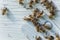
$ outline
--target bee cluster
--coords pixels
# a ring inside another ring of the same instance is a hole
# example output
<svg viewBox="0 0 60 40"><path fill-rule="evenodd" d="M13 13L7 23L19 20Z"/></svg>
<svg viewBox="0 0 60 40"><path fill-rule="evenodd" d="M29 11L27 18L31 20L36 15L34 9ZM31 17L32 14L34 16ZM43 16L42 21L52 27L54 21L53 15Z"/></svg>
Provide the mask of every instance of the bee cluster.
<svg viewBox="0 0 60 40"><path fill-rule="evenodd" d="M39 19L43 16L43 11L41 12L37 7L33 12L33 14L31 16L30 14L28 18L26 17L25 16L24 20L31 21L34 25L36 28L38 32L45 32L47 28L49 30L53 27L48 27L50 26L46 25L46 23L42 24L39 23Z"/></svg>
<svg viewBox="0 0 60 40"><path fill-rule="evenodd" d="M34 8L33 13L27 17L24 18L24 20L29 21L32 23L33 23L34 27L35 25L36 31L41 33L42 31L44 33L48 31L46 30L51 30L53 26L52 23L51 23L48 21L44 22L44 24L39 23L39 19L43 17L44 15L44 11L42 9L42 11L37 8L36 8L32 7L37 3L40 3L44 5L45 6L47 10L49 10L50 15L47 16L51 19L52 17L53 19L56 14L55 13L56 9L55 6L54 6L52 1L50 2L47 0L30 0L29 4L28 2L30 8L33 9ZM51 36L48 36L44 37L48 40L52 40L57 39L55 40L60 40L60 37L57 33L56 35L56 39L55 37L50 35ZM5 7L4 9L3 7L2 14L3 15L7 14L8 10L9 9ZM24 5L24 3L25 5L24 0L19 0L19 4L20 4ZM40 37L36 37L36 40L41 40L43 39L39 36ZM40 21L41 21L41 20L40 19Z"/></svg>
<svg viewBox="0 0 60 40"><path fill-rule="evenodd" d="M50 15L49 16L48 14L49 18L53 18L55 14L56 8L53 4L52 0L50 3L48 0L42 0L41 5L42 3L45 7L46 5L46 9L49 10Z"/></svg>
<svg viewBox="0 0 60 40"><path fill-rule="evenodd" d="M51 19L53 19L54 18L56 14L55 15L56 8L52 1L50 3L49 0L30 0L29 4L28 2L29 8L33 9L35 4L39 3L40 5L40 3L44 5L45 7L46 5L46 9L49 10L50 15L47 16ZM21 4L25 4L24 1L25 0L19 0L20 5Z"/></svg>
<svg viewBox="0 0 60 40"><path fill-rule="evenodd" d="M39 23L39 19L43 17L44 15L44 11L43 10L41 11L37 8L35 8L32 14L27 17L24 18L24 20L29 21L32 23L33 23L33 24L35 27L38 33L39 31L40 33L43 32L44 33L48 31L46 30L51 30L53 26L52 23L51 23L48 21L44 22L44 24ZM51 19L52 17L53 19L56 14L55 13L56 10L55 5L54 7L52 0L50 3L48 0L31 0L29 4L29 7L33 9L33 5L35 5L35 4L40 2L41 1L41 5L42 3L45 7L46 5L46 9L49 10L50 15L47 16ZM51 36L46 36L45 39L50 40L60 40L60 39L59 35L54 35L57 37L55 38L54 36L50 35ZM43 39L39 36L40 37L36 37L36 40L41 40ZM41 20L40 19L40 21L41 21Z"/></svg>

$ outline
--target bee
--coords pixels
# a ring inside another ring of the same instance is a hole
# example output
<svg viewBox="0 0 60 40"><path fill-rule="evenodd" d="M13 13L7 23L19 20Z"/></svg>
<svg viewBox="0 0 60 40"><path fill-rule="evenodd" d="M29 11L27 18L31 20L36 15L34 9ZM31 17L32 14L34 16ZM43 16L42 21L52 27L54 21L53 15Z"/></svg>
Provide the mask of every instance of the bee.
<svg viewBox="0 0 60 40"><path fill-rule="evenodd" d="M25 4L22 2L25 0L19 0L19 4L23 4L21 5Z"/></svg>
<svg viewBox="0 0 60 40"><path fill-rule="evenodd" d="M26 18L25 16L24 20L30 21L32 19L30 18Z"/></svg>
<svg viewBox="0 0 60 40"><path fill-rule="evenodd" d="M53 36L44 37L48 40L54 40L54 37Z"/></svg>
<svg viewBox="0 0 60 40"><path fill-rule="evenodd" d="M41 27L37 26L36 27L37 32L41 32L40 28Z"/></svg>
<svg viewBox="0 0 60 40"><path fill-rule="evenodd" d="M53 19L55 14L52 12L48 17L51 19Z"/></svg>
<svg viewBox="0 0 60 40"><path fill-rule="evenodd" d="M46 28L45 30L44 25L43 27L42 25L40 30L45 33L46 32Z"/></svg>
<svg viewBox="0 0 60 40"><path fill-rule="evenodd" d="M44 26L41 26L43 25L39 23L39 24L36 25L36 28L37 32L46 32L46 28L45 30Z"/></svg>
<svg viewBox="0 0 60 40"><path fill-rule="evenodd" d="M34 1L32 0L31 0L29 4L29 7L32 8L33 8Z"/></svg>
<svg viewBox="0 0 60 40"><path fill-rule="evenodd" d="M37 7L33 12L33 14L36 18L40 18L43 14L43 10L41 13L40 11Z"/></svg>
<svg viewBox="0 0 60 40"><path fill-rule="evenodd" d="M43 10L42 12L38 12L37 17L38 18L42 17L43 15Z"/></svg>
<svg viewBox="0 0 60 40"><path fill-rule="evenodd" d="M37 13L37 12L41 11L37 8L36 9L35 8L33 12Z"/></svg>
<svg viewBox="0 0 60 40"><path fill-rule="evenodd" d="M50 13L49 18L52 19L53 19L55 15L56 15L54 10L50 10Z"/></svg>
<svg viewBox="0 0 60 40"><path fill-rule="evenodd" d="M35 25L37 32L42 32L41 28L41 24L37 22L35 22Z"/></svg>
<svg viewBox="0 0 60 40"><path fill-rule="evenodd" d="M33 15L35 17L36 17L38 12L39 12L39 9L37 7L35 10L34 8Z"/></svg>
<svg viewBox="0 0 60 40"><path fill-rule="evenodd" d="M55 12L54 11L50 11L50 15L48 16L51 20L52 19L55 17Z"/></svg>
<svg viewBox="0 0 60 40"><path fill-rule="evenodd" d="M52 36L50 36L49 40L54 40L54 37Z"/></svg>
<svg viewBox="0 0 60 40"><path fill-rule="evenodd" d="M7 14L8 10L5 6L2 10L2 15L3 15Z"/></svg>

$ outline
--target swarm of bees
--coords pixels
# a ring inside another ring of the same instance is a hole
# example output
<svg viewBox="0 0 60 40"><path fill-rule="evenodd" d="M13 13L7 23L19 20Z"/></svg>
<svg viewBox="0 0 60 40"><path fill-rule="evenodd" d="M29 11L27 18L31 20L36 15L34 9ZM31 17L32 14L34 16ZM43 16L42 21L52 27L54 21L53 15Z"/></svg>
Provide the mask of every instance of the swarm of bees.
<svg viewBox="0 0 60 40"><path fill-rule="evenodd" d="M38 24L38 18L42 16L44 14L41 12L37 11L38 9L37 8L33 11L35 12L31 15L29 15L29 18L24 18L24 20L31 21L34 25L35 26L36 26L38 33L40 29L41 29L40 24L39 22Z"/></svg>
<svg viewBox="0 0 60 40"><path fill-rule="evenodd" d="M41 4L45 4L43 5L46 6L47 10L48 9L50 13L50 14L49 16L48 14L49 18L54 18L55 14L56 7L54 6L52 1L50 2L47 0L42 0Z"/></svg>
<svg viewBox="0 0 60 40"><path fill-rule="evenodd" d="M39 19L43 16L43 10L42 12L37 8L35 9L34 9L33 13L27 17L24 18L24 20L32 22L35 27L38 33L39 32L46 32L46 29L51 30L53 26L52 27L51 22L49 25L46 21L44 24L39 23ZM48 15L49 18L53 18L55 15L55 10L56 9L53 4L52 6L53 3L52 0L50 3L48 0L41 0L41 4L44 4L45 7L46 5L46 9L49 10L50 15ZM32 0L28 3L30 8L33 8L33 5L36 5L34 4L39 3L40 0ZM6 7L2 10L2 15L3 15L7 14L8 10ZM54 40L54 37L53 36L44 37L48 40ZM24 4L24 0L19 0L19 4L23 4L22 5ZM60 40L59 34L58 36L56 33L56 40ZM36 40L42 40L41 37L37 37L39 38L36 38Z"/></svg>
<svg viewBox="0 0 60 40"><path fill-rule="evenodd" d="M43 24L39 23L39 20L42 16L43 18L43 10L42 12L37 8L35 8L32 14L27 17L24 18L24 20L32 22L35 27L38 33L39 32L45 32L43 33L48 32L45 30L51 30L53 26L51 26L53 25L49 22L50 23L46 22ZM47 0L42 0L41 4L45 4L43 5L47 7L45 8L48 9L50 13L51 14L47 16L50 18L53 18L55 15L55 8L52 4L52 2L50 2ZM40 0L31 0L29 4L29 7L32 8L34 7L32 6L36 3L39 3ZM55 39L54 36L49 36L45 37L47 40L54 40ZM36 38L36 40L43 40L41 39L43 38L40 37Z"/></svg>
<svg viewBox="0 0 60 40"><path fill-rule="evenodd" d="M8 10L5 6L2 10L2 15L3 15L7 14Z"/></svg>
<svg viewBox="0 0 60 40"><path fill-rule="evenodd" d="M56 9L55 4L54 6L52 0L50 3L49 0L34 0L30 0L29 4L28 2L30 8L32 9L35 4L40 2L41 1L41 4L45 4L43 5L46 6L46 9L49 10L50 15L47 16L51 19L53 19L54 18L56 14L55 13ZM24 4L24 1L23 3L24 0L19 0L19 4Z"/></svg>
<svg viewBox="0 0 60 40"><path fill-rule="evenodd" d="M46 32L46 29L52 29L48 26L46 24L40 24L38 21L40 17L41 18L43 16L43 11L41 12L37 7L35 10L34 10L32 15L29 15L29 18L27 18L25 17L24 20L26 20L32 22L36 28L37 30L37 32ZM45 28L47 28L45 29ZM47 26L47 27L46 26Z"/></svg>

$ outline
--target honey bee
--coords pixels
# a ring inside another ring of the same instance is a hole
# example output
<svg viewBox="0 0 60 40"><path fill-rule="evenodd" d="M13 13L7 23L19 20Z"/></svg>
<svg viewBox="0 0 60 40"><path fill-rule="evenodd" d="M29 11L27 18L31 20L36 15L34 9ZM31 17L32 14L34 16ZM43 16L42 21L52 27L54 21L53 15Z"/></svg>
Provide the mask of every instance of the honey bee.
<svg viewBox="0 0 60 40"><path fill-rule="evenodd" d="M46 32L46 30L43 25L42 27L42 24L38 23L35 25L36 27L37 32Z"/></svg>
<svg viewBox="0 0 60 40"><path fill-rule="evenodd" d="M53 36L44 37L48 40L54 40L54 37Z"/></svg>
<svg viewBox="0 0 60 40"><path fill-rule="evenodd" d="M25 18L24 20L31 21L34 25L36 28L37 32L45 32L45 28L44 30L43 26L41 26L41 25L38 21L41 16L42 16L43 12L40 12L39 9L36 8L34 11L35 12L31 15L29 15L29 18Z"/></svg>
<svg viewBox="0 0 60 40"><path fill-rule="evenodd" d="M51 13L48 17L51 19L53 19L55 14L53 13Z"/></svg>
<svg viewBox="0 0 60 40"><path fill-rule="evenodd" d="M25 16L24 20L30 21L31 19L30 18L26 18Z"/></svg>
<svg viewBox="0 0 60 40"><path fill-rule="evenodd" d="M40 11L38 8L34 9L33 13L34 11L35 13Z"/></svg>
<svg viewBox="0 0 60 40"><path fill-rule="evenodd" d="M33 12L33 17L34 15L37 19L38 18L42 17L43 13L43 10L41 13L40 11L37 7Z"/></svg>
<svg viewBox="0 0 60 40"><path fill-rule="evenodd" d="M34 16L36 17L36 16L39 11L39 9L37 7L35 10L34 8L33 15Z"/></svg>
<svg viewBox="0 0 60 40"><path fill-rule="evenodd" d="M42 17L43 15L43 10L42 12L38 12L37 17L38 18Z"/></svg>
<svg viewBox="0 0 60 40"><path fill-rule="evenodd" d="M49 40L54 40L54 37L52 36L50 36Z"/></svg>
<svg viewBox="0 0 60 40"><path fill-rule="evenodd" d="M19 4L24 4L23 1L25 0L19 0Z"/></svg>
<svg viewBox="0 0 60 40"><path fill-rule="evenodd" d="M37 33L38 32L43 32L41 31L39 26L36 26Z"/></svg>
<svg viewBox="0 0 60 40"><path fill-rule="evenodd" d="M43 25L40 30L45 33L46 31L46 30Z"/></svg>
<svg viewBox="0 0 60 40"><path fill-rule="evenodd" d="M29 7L32 8L33 8L34 1L32 0L31 0L29 4Z"/></svg>
<svg viewBox="0 0 60 40"><path fill-rule="evenodd" d="M49 18L52 19L55 17L55 12L54 11L50 11L50 13Z"/></svg>
<svg viewBox="0 0 60 40"><path fill-rule="evenodd" d="M51 20L52 19L55 17L55 12L54 11L50 11L50 15L48 16Z"/></svg>
<svg viewBox="0 0 60 40"><path fill-rule="evenodd" d="M2 11L2 15L3 15L7 14L8 10L5 6Z"/></svg>

